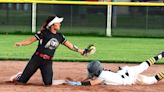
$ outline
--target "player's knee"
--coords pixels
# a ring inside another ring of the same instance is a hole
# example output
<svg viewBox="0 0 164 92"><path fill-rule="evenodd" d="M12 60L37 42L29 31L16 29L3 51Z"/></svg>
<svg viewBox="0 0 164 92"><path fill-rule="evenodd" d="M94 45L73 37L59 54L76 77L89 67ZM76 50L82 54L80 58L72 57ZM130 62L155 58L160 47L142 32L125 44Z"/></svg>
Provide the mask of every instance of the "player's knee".
<svg viewBox="0 0 164 92"><path fill-rule="evenodd" d="M47 81L43 83L45 84L43 85L47 86L51 86L52 85L52 81Z"/></svg>
<svg viewBox="0 0 164 92"><path fill-rule="evenodd" d="M47 86L51 86L53 84L51 83L46 83L43 85Z"/></svg>

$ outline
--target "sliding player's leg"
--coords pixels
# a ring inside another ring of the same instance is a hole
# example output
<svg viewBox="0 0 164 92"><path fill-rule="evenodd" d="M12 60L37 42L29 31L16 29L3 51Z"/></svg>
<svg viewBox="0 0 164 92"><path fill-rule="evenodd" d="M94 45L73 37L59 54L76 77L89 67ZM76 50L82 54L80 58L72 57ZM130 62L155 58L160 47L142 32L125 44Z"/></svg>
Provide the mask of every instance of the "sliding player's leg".
<svg viewBox="0 0 164 92"><path fill-rule="evenodd" d="M157 62L159 60L163 58L164 56L164 52L161 53L153 57L148 59L144 62L143 62L140 64L136 66L129 67L129 70L135 74L139 74L148 69L149 67L150 66Z"/></svg>
<svg viewBox="0 0 164 92"><path fill-rule="evenodd" d="M154 84L163 79L164 77L164 72L160 72L154 76L147 76L139 74L137 77L136 82L136 84Z"/></svg>

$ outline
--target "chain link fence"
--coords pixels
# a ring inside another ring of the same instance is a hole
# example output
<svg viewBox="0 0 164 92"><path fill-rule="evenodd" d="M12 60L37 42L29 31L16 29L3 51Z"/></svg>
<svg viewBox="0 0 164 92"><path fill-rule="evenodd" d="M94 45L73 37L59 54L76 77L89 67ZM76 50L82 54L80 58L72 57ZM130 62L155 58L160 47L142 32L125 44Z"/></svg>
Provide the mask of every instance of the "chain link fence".
<svg viewBox="0 0 164 92"><path fill-rule="evenodd" d="M107 6L103 5L71 5L59 4L61 5L55 4L37 4L36 19L36 25L37 31L39 30L42 24L49 15L53 15L56 14L60 16L64 17L64 21L63 21L61 30L60 31L65 34L72 35L88 35L101 36L105 36L106 34L107 18ZM137 6L113 6L112 9L112 36L127 36L132 37L130 36L141 37L164 37L164 7L160 6L159 7ZM0 33L22 33L24 34L29 33L33 33L31 32L32 22L32 4L14 4L2 3L4 4L0 4Z"/></svg>

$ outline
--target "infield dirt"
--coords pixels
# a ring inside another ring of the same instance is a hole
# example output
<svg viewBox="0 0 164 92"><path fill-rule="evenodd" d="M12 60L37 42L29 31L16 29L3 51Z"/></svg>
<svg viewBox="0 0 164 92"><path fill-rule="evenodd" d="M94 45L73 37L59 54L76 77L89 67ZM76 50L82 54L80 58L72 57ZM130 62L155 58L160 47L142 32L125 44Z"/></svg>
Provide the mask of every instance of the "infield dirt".
<svg viewBox="0 0 164 92"><path fill-rule="evenodd" d="M17 73L18 72L23 70L27 63L27 61L0 61L0 92L164 92L164 80L163 80L156 84L150 85L142 85L122 86L109 86L105 85L89 86L75 86L65 85L51 86L47 87L43 86L41 75L39 70L34 74L28 82L27 85L16 85L12 83L9 83L7 82L12 75ZM73 79L77 81L83 80L86 76L87 74L86 68L87 64L86 62L82 63L83 62L54 62L53 65L54 79L65 79L68 77ZM159 72L164 70L164 64L156 64L152 66L142 74L150 75L154 75ZM104 67L113 70L117 70L118 68L118 66L123 66L127 65L129 66L133 65L137 65L135 64L123 64L107 63L103 63Z"/></svg>

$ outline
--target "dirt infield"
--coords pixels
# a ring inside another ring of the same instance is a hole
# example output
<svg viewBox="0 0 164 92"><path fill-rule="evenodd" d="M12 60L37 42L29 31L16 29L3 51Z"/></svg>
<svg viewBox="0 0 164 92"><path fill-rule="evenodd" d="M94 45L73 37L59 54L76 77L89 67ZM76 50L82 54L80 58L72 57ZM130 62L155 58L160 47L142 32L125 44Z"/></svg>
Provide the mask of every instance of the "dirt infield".
<svg viewBox="0 0 164 92"><path fill-rule="evenodd" d="M43 86L42 81L42 80L39 69L36 73L35 73L33 77L29 80L27 85L16 85L12 83L9 83L7 82L11 76L19 71L22 71L24 68L27 62L11 61L0 61L0 92L164 92L164 80L163 80L156 84L152 85L141 85L123 86L109 86L105 85L89 86L78 86L62 85L46 87ZM67 77L73 78L74 79L78 81L79 80L81 80L85 78L87 73L86 68L87 63L75 62L55 62L53 63L54 73L54 79L64 79ZM159 72L164 70L164 64L162 65L155 65L151 66L148 70L144 72L144 74L149 75L153 75ZM118 68L118 66L123 66L126 64L120 64L104 63L102 64L106 67L104 68L109 68L113 70L117 70ZM130 66L135 64L128 64Z"/></svg>

